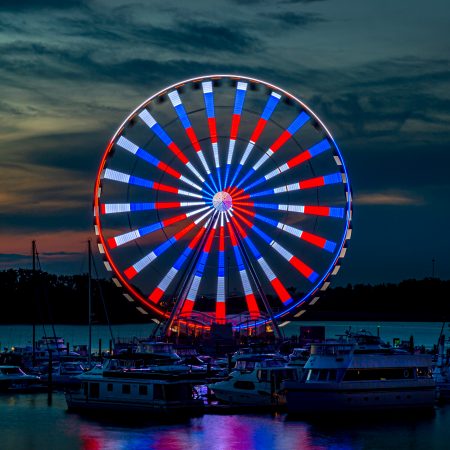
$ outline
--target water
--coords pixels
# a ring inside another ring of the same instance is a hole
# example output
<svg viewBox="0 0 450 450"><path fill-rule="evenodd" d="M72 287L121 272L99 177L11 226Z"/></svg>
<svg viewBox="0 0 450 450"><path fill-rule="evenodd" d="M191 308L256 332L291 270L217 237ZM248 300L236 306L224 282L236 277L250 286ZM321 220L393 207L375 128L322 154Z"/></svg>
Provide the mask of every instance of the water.
<svg viewBox="0 0 450 450"><path fill-rule="evenodd" d="M281 328L285 336L299 335L300 326L321 325L326 326L326 337L331 338L343 333L351 327L352 331L358 331L362 329L370 330L374 335L379 331L383 340L391 343L395 337L407 342L412 334L417 345L423 345L428 348L436 344L443 324L436 322L305 322L301 322L292 322ZM23 346L31 344L32 336L32 329L30 325L0 325L0 349L9 349L14 346ZM75 325L55 325L55 331L57 335L62 337L73 346L79 344L87 344L88 334L88 327ZM154 328L154 324L130 324L126 325L113 325L112 329L114 337L128 338L149 336ZM102 348L107 350L111 337L108 326L102 325L95 325L92 329L92 340L93 350L97 352L99 339L102 339ZM49 325L44 328L40 325L36 327L36 335L38 339L46 333L51 336L53 332ZM449 335L449 330L447 326L444 331Z"/></svg>
<svg viewBox="0 0 450 450"><path fill-rule="evenodd" d="M33 394L11 395L0 395L0 449L5 450L69 450L73 449L94 450L131 450L144 449L161 450L165 449L176 450L247 450L272 449L276 450L369 449L418 449L447 449L450 441L450 406L436 408L434 415L405 417L400 413L396 416L382 417L359 420L353 419L334 421L338 418L317 421L291 420L285 415L207 415L180 423L162 423L142 422L138 424L110 422L99 419L92 419L67 411L63 394L54 394L52 405L48 407L46 394Z"/></svg>

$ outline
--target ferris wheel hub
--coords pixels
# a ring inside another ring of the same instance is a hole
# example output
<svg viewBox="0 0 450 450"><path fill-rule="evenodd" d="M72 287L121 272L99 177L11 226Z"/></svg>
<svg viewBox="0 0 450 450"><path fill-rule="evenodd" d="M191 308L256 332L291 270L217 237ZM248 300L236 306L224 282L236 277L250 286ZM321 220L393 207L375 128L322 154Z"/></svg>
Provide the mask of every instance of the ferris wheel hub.
<svg viewBox="0 0 450 450"><path fill-rule="evenodd" d="M213 205L216 210L221 212L228 211L232 206L232 198L229 193L224 191L220 191L215 194L213 198Z"/></svg>

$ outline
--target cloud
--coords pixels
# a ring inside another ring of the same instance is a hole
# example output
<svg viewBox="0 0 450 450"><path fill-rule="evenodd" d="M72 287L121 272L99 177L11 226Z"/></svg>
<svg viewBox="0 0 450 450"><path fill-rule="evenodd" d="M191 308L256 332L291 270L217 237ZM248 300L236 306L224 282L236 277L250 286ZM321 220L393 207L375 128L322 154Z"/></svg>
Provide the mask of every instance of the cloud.
<svg viewBox="0 0 450 450"><path fill-rule="evenodd" d="M10 233L16 235L24 232L38 230L80 229L88 227L92 222L90 205L94 174L91 179L87 176L77 176L75 172L59 168L47 167L43 169L30 164L2 164L1 169L3 180L2 190L0 194L0 221L2 225L3 233Z"/></svg>
<svg viewBox="0 0 450 450"><path fill-rule="evenodd" d="M282 4L310 4L320 2L326 1L324 0L280 0L279 3Z"/></svg>
<svg viewBox="0 0 450 450"><path fill-rule="evenodd" d="M306 27L312 24L320 23L326 21L324 18L317 14L309 13L296 13L289 11L272 14L264 14L265 17L270 18L278 22L278 26L281 28L286 29L286 26Z"/></svg>
<svg viewBox="0 0 450 450"><path fill-rule="evenodd" d="M210 22L190 20L191 21L180 21L170 28L155 27L149 28L147 33L149 41L159 46L165 46L173 50L182 51L186 49L190 49L198 53L205 51L233 52L247 51L245 52L260 50L262 47L262 42L257 38L252 36L242 27L240 23L225 23L218 25Z"/></svg>
<svg viewBox="0 0 450 450"><path fill-rule="evenodd" d="M33 10L50 9L69 9L79 7L85 2L81 0L39 0L35 1L23 0L0 0L0 11L6 11L17 12Z"/></svg>
<svg viewBox="0 0 450 450"><path fill-rule="evenodd" d="M0 246L3 255L8 255L20 257L27 257L31 260L31 244L32 240L36 241L39 254L48 257L58 256L67 257L82 254L87 246L88 238L95 242L93 226L90 230L71 230L49 231L48 229L42 230L26 231L18 229L17 230L9 229L11 235L8 235L8 230L0 236ZM14 235L14 239L10 238Z"/></svg>
<svg viewBox="0 0 450 450"><path fill-rule="evenodd" d="M372 205L395 206L422 206L425 204L423 198L412 193L402 192L386 191L384 192L374 192L360 193L354 196L354 201L356 205Z"/></svg>
<svg viewBox="0 0 450 450"><path fill-rule="evenodd" d="M30 259L30 255L14 253L0 253L0 263L2 263L15 262L19 260L23 261L28 260Z"/></svg>

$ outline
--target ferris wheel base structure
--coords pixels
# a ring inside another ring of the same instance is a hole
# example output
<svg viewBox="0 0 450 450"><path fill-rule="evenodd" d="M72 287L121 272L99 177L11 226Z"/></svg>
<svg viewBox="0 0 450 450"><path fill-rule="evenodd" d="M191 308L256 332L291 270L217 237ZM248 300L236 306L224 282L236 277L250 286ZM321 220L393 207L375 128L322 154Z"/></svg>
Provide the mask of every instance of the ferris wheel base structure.
<svg viewBox="0 0 450 450"><path fill-rule="evenodd" d="M157 92L136 108L119 127L104 152L97 175L94 192L94 219L99 248L105 259L105 267L112 272L115 283L123 287L125 295L144 314L150 313L166 323L166 330L185 328L208 328L213 324L231 324L235 329L259 326L301 316L305 305L317 302L319 292L327 288L331 277L337 273L351 236L352 198L347 170L340 150L325 125L303 101L277 86L257 79L235 75L209 75L183 81Z"/></svg>

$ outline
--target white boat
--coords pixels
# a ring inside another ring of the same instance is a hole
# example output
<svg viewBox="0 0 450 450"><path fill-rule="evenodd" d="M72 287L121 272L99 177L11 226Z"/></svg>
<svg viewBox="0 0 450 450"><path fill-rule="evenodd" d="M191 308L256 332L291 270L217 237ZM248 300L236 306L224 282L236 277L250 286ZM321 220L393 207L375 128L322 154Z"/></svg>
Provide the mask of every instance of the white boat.
<svg viewBox="0 0 450 450"><path fill-rule="evenodd" d="M234 363L241 359L244 359L255 356L262 356L267 359L276 358L283 358L281 354L276 350L274 346L269 345L265 344L250 344L250 346L242 348L236 351L231 357L231 362Z"/></svg>
<svg viewBox="0 0 450 450"><path fill-rule="evenodd" d="M309 358L310 354L310 349L308 348L293 348L292 353L288 355L288 364L289 366L294 367L303 368Z"/></svg>
<svg viewBox="0 0 450 450"><path fill-rule="evenodd" d="M298 381L287 381L282 384L286 394L288 412L299 414L353 411L365 411L422 408L433 408L435 400L435 383L431 374L432 355L415 355L381 346L374 342L370 346L366 345L359 347L357 343L344 343L335 341L318 344L312 344L310 357L305 365L302 379Z"/></svg>
<svg viewBox="0 0 450 450"><path fill-rule="evenodd" d="M56 388L66 388L79 386L80 382L78 376L86 371L85 366L80 361L63 359L60 361L55 361L52 366L52 385ZM42 371L41 378L42 382L49 383L50 379L49 374L49 369L48 365L41 366Z"/></svg>
<svg viewBox="0 0 450 450"><path fill-rule="evenodd" d="M0 368L0 392L24 390L30 389L40 383L40 379L38 376L30 375L26 374L19 366L7 365L2 365Z"/></svg>
<svg viewBox="0 0 450 450"><path fill-rule="evenodd" d="M263 405L265 406L284 404L284 398L278 394L281 382L288 379L293 380L297 379L298 370L293 367L288 367L285 360L280 358L267 359L266 357L259 355L242 357L236 361L236 366L225 380L207 385L213 392L219 401L227 404L253 406Z"/></svg>
<svg viewBox="0 0 450 450"><path fill-rule="evenodd" d="M69 410L88 411L102 410L114 413L128 412L156 416L195 416L203 413L204 404L202 399L196 397L194 387L202 382L195 375L175 365L172 369L169 364L156 366L151 353L134 353L119 355L107 360L102 368L98 367L79 376L80 388L66 391L66 400Z"/></svg>

